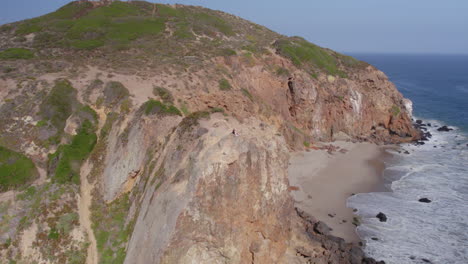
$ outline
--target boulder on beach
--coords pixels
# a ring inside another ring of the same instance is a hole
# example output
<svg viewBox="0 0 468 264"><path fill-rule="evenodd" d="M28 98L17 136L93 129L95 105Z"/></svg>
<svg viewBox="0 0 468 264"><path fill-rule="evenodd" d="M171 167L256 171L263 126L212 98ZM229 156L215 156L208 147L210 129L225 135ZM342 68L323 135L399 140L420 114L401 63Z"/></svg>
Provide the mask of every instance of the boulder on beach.
<svg viewBox="0 0 468 264"><path fill-rule="evenodd" d="M329 235L330 233L330 229L324 222L320 221L318 221L314 226L314 231L318 233L319 234L325 235Z"/></svg>
<svg viewBox="0 0 468 264"><path fill-rule="evenodd" d="M380 212L375 216L381 221L379 222L385 222L387 221L387 217L384 213Z"/></svg>

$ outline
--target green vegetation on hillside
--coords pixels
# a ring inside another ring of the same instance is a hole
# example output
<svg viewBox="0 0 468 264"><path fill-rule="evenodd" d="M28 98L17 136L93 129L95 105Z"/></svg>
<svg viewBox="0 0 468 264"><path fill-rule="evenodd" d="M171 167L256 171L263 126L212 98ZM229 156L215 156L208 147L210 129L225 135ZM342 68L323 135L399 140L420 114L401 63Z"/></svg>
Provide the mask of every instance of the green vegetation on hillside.
<svg viewBox="0 0 468 264"><path fill-rule="evenodd" d="M219 80L219 89L223 91L226 91L231 89L232 88L231 85L228 80L227 80L223 78L224 79Z"/></svg>
<svg viewBox="0 0 468 264"><path fill-rule="evenodd" d="M43 102L41 103L40 108L39 114L44 120L48 120L58 131L62 131L65 126L66 119L72 114L74 108L78 103L76 97L76 91L68 80L62 79L56 81L54 86Z"/></svg>
<svg viewBox="0 0 468 264"><path fill-rule="evenodd" d="M60 183L66 183L68 182L79 183L79 172L82 162L88 157L97 141L97 137L94 132L95 128L89 120L85 120L82 125L77 135L74 136L70 144L60 145L55 153L49 155L49 168L53 170L53 181Z"/></svg>
<svg viewBox="0 0 468 264"><path fill-rule="evenodd" d="M282 67L278 67L276 71L276 74L279 76L286 76L286 77L290 76L290 73L288 69Z"/></svg>
<svg viewBox="0 0 468 264"><path fill-rule="evenodd" d="M199 124L199 120L204 119L210 118L210 113L205 111L199 111L190 114L183 119L180 123L179 126L180 128L179 133L182 134L188 131L190 131L196 126Z"/></svg>
<svg viewBox="0 0 468 264"><path fill-rule="evenodd" d="M93 203L92 212L93 228L97 243L97 247L99 254L99 264L120 264L124 261L126 254L125 248L134 227L134 221L130 221L127 224L127 218L130 207L130 202L128 194L127 194L107 205L103 203Z"/></svg>
<svg viewBox="0 0 468 264"><path fill-rule="evenodd" d="M252 101L254 100L252 99L254 99L252 95L248 90L243 88L242 91L242 93Z"/></svg>
<svg viewBox="0 0 468 264"><path fill-rule="evenodd" d="M8 149L0 146L0 192L8 190L12 188L17 188L27 183L32 181L38 174L37 170L33 162L28 158L22 154Z"/></svg>
<svg viewBox="0 0 468 264"><path fill-rule="evenodd" d="M96 6L89 2L72 2L53 12L44 16L24 21L16 29L15 34L21 36L33 33L39 33L34 42L36 47L70 47L78 49L90 50L104 46L110 46L118 49L127 47L130 42L143 38L154 38L163 33L169 24L175 28L174 36L179 39L189 39L193 38L192 30L198 34L214 36L216 31L229 36L235 34L230 24L218 16L205 12L188 12L184 9L177 9L166 5L143 2L128 2L114 1L107 5Z"/></svg>
<svg viewBox="0 0 468 264"><path fill-rule="evenodd" d="M178 108L173 105L167 105L161 102L156 100L150 99L141 106L141 108L144 112L147 115L151 115L155 114L162 115L177 115L182 116L182 114Z"/></svg>
<svg viewBox="0 0 468 264"><path fill-rule="evenodd" d="M311 43L310 43L303 39L298 37L293 38L278 40L275 44L282 55L290 59L296 66L301 67L301 66L306 67L318 68L325 71L329 74L334 75L339 75L342 73L338 67L338 62L336 58L331 54L331 51L329 51Z"/></svg>
<svg viewBox="0 0 468 264"><path fill-rule="evenodd" d="M198 23L194 26L193 30L198 34L202 34L211 35L213 34L208 30L212 30L213 33L216 30L228 36L230 36L234 35L234 32L231 26L226 21L221 18L217 16L206 13L196 13L194 14L194 18Z"/></svg>
<svg viewBox="0 0 468 264"><path fill-rule="evenodd" d="M0 59L29 59L34 57L34 53L31 50L22 48L10 48L0 52Z"/></svg>
<svg viewBox="0 0 468 264"><path fill-rule="evenodd" d="M19 26L16 31L16 35L23 35L36 32L41 32L36 40L36 46L42 47L44 44L56 46L71 47L79 49L93 49L107 44L112 45L126 44L140 37L147 35L157 35L164 31L165 27L164 19L157 17L143 17L144 14L137 5L124 2L115 1L110 4L94 8L92 3L86 2L72 2L54 12L44 16L26 21Z"/></svg>
<svg viewBox="0 0 468 264"><path fill-rule="evenodd" d="M153 94L160 97L163 102L168 103L173 103L174 101L174 99L170 91L165 88L156 86L153 89Z"/></svg>
<svg viewBox="0 0 468 264"><path fill-rule="evenodd" d="M398 105L393 105L390 111L392 115L396 117L397 116L399 115L401 111L400 107L396 106Z"/></svg>
<svg viewBox="0 0 468 264"><path fill-rule="evenodd" d="M352 57L340 54L331 50L323 48L311 43L300 37L293 37L291 38L285 38L275 42L275 46L281 55L288 58L297 66L308 70L312 77L316 78L317 74L315 70L319 70L324 71L328 74L338 76L344 78L348 77L346 73L340 68L359 68L367 65L367 64ZM278 75L284 74L285 72L279 69Z"/></svg>
<svg viewBox="0 0 468 264"><path fill-rule="evenodd" d="M130 94L128 90L122 83L116 81L112 81L107 83L104 89L104 98L105 96L104 102L106 106L112 106L117 104L128 98Z"/></svg>
<svg viewBox="0 0 468 264"><path fill-rule="evenodd" d="M51 13L40 17L19 22L1 28L0 32L12 38L22 38L31 33L35 33L32 45L24 43L39 51L36 56L65 57L70 49L79 50L84 54L91 51L94 56L83 56L82 58L94 58L101 62L106 61L106 66L131 68L136 69L142 63L170 63L174 65L184 65L188 63L196 63L209 57L242 55L245 61L253 61L253 57L259 58L270 53L271 43L275 42L275 47L280 54L290 59L297 66L305 69L314 76L320 72L343 77L347 77L344 72L346 67L360 67L365 64L355 59L312 44L299 37L287 38L258 25L221 12L193 6L174 6L138 1L112 1L97 4L86 1L74 1ZM286 71L279 69L277 75L287 75ZM50 48L60 48L52 53ZM25 58L32 55L20 55ZM81 57L72 58L79 61Z"/></svg>

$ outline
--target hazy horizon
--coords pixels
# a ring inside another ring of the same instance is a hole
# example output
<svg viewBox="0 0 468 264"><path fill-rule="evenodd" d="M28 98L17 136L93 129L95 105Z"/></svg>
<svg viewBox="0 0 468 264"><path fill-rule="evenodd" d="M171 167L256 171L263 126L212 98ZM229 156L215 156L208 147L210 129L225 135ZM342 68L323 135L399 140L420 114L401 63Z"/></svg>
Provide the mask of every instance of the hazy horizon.
<svg viewBox="0 0 468 264"><path fill-rule="evenodd" d="M416 0L412 1L400 0L386 1L364 0L345 2L337 0L321 0L312 2L305 0L297 0L293 2L259 0L255 2L243 0L224 2L217 0L166 0L162 1L149 1L172 4L176 3L198 5L230 13L267 27L281 34L292 36L300 36L320 46L346 53L410 54L468 55L468 1L458 0L453 0L448 3L434 0ZM3 24L36 17L53 11L71 1L63 0L50 0L45 3L32 0L16 0L5 2L0 13L0 24Z"/></svg>

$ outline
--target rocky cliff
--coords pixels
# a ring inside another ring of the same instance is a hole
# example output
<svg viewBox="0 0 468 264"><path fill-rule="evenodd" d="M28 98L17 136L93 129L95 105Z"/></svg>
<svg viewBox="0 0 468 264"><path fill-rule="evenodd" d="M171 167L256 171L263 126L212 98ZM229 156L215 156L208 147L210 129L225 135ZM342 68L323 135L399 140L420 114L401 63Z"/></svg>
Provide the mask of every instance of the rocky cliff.
<svg viewBox="0 0 468 264"><path fill-rule="evenodd" d="M312 44L299 37L286 37L232 15L199 7L162 5L136 1L105 3L80 1L71 3L48 15L0 27L0 151L0 178L4 184L0 194L0 239L2 260L46 263L373 263L364 258L359 248L322 232L313 218L295 210L289 191L287 172L289 153L320 141L346 139L384 143L408 142L420 136L411 124L410 102L404 98L382 72L364 62Z"/></svg>

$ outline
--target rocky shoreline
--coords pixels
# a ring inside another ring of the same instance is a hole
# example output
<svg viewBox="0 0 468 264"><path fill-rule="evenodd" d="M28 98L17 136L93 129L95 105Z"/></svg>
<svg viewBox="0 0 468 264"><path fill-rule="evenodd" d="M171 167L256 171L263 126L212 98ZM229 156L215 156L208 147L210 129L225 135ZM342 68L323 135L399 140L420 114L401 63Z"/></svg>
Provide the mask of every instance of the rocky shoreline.
<svg viewBox="0 0 468 264"><path fill-rule="evenodd" d="M331 252L330 257L326 260L329 263L339 264L343 263L358 264L385 264L385 261L377 261L372 258L366 257L361 247L363 245L361 241L358 246L354 243L346 243L344 239L330 234L330 228L323 222L318 220L300 209L296 208L297 215L302 218L304 222L304 228L309 238L320 243L323 248ZM310 263L319 263L324 260L321 258L313 258L311 253L304 250L299 252L300 254L311 261Z"/></svg>

